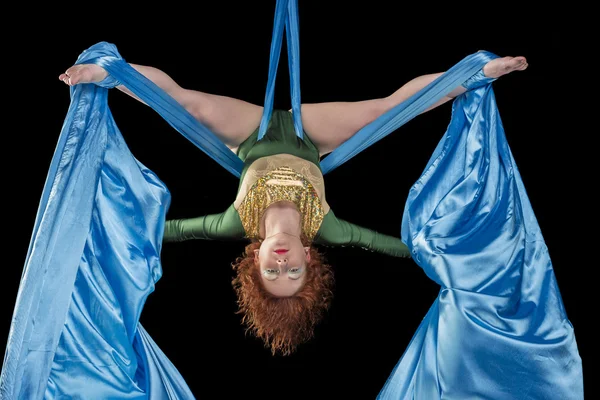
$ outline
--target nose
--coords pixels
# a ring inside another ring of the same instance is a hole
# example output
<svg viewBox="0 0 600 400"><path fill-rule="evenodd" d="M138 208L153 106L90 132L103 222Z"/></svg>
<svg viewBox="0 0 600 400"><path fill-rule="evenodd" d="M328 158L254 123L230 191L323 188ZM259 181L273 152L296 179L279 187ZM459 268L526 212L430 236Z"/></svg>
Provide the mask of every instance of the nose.
<svg viewBox="0 0 600 400"><path fill-rule="evenodd" d="M277 260L277 264L279 265L283 264L287 264L288 261L287 258L278 258Z"/></svg>

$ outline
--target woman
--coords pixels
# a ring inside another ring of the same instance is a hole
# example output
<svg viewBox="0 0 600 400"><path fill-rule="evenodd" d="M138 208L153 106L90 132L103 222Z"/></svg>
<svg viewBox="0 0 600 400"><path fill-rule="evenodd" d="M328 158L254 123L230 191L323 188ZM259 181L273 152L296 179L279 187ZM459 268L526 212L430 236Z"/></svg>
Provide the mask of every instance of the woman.
<svg viewBox="0 0 600 400"><path fill-rule="evenodd" d="M194 239L227 240L248 238L252 241L234 265L237 275L233 282L244 323L257 336L263 340L273 353L290 354L297 345L311 338L314 327L330 304L333 276L323 257L312 245L356 246L396 257L410 257L410 251L400 239L378 233L337 218L327 203L323 178L319 163L321 157L333 151L362 128L419 91L439 77L442 73L418 76L387 97L357 102L302 104L302 122L305 131L304 140L296 136L291 111L277 110L273 113L265 136L258 141L258 128L264 108L236 99L182 88L164 72L153 67L129 64L135 69L166 92L200 122L211 129L244 163L236 198L228 209L222 213L195 218L166 221L164 240L170 242ZM106 70L95 64L78 64L58 76L60 80L71 86L83 83L100 83L109 77ZM528 65L524 57L493 58L482 70L484 78L496 79L510 72L525 70ZM468 88L461 86L429 108L430 110L465 92ZM119 90L141 101L126 86L118 85ZM477 87L478 82L470 82L467 87Z"/></svg>

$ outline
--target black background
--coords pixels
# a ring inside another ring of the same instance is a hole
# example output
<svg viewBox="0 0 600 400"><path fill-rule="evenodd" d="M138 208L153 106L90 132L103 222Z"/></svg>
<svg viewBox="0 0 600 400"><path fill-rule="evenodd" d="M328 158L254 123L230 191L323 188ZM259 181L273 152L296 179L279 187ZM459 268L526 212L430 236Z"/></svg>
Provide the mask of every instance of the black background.
<svg viewBox="0 0 600 400"><path fill-rule="evenodd" d="M503 16L472 5L448 14L428 4L415 9L382 1L358 3L300 1L301 85L303 102L352 101L387 96L415 76L444 71L469 54L484 49L499 55L526 55L530 65L527 71L512 73L493 84L506 135L549 249L568 316L574 326L586 374L591 334L585 327L591 293L583 286L596 259L574 223L593 226L581 199L589 189L576 182L583 168L580 150L590 144L588 132L568 128L570 121L564 99L573 96L573 81L564 68L573 63L572 39L565 34L564 24L515 9ZM192 241L163 246L163 275L147 302L140 321L181 373L197 398L344 398L375 399L439 290L411 260L400 260L356 249L329 249L325 255L334 268L337 285L332 308L316 331L316 337L291 357L273 357L257 340L245 335L236 311L230 264L243 248L243 244ZM10 205L4 244L8 262L4 263L1 284L0 342L5 343L33 223L48 168L69 103L69 89L56 78L75 61L80 52L100 40L115 43L126 61L161 68L185 88L239 98L259 105L264 102L274 6L274 0L239 4L201 2L185 6L162 2L159 8L146 8L138 18L108 4L85 12L77 4L37 11L39 18L21 18L5 51L18 62L5 71L5 95L10 101L10 112L4 115L9 143L3 154L7 167L2 198ZM417 118L325 177L329 203L339 217L393 235L399 235L403 206L409 188L418 177L450 121L450 102ZM112 112L133 154L164 181L173 196L168 218L188 217L223 211L234 199L238 181L165 123L153 110L115 90L108 97ZM290 108L286 47L282 49L275 107ZM588 251L581 261L574 258L582 249Z"/></svg>

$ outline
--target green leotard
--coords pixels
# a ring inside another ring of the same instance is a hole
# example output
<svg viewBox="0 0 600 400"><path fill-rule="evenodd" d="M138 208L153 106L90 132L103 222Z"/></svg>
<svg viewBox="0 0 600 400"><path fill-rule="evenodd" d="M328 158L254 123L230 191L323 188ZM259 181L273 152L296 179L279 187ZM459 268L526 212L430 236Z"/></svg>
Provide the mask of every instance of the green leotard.
<svg viewBox="0 0 600 400"><path fill-rule="evenodd" d="M303 139L297 137L294 130L292 113L282 110L274 110L272 117L265 135L261 140L257 141L258 129L238 147L237 155L245 162L245 167L241 174L239 191L242 182L251 164L260 158L280 154L289 154L311 162L319 167L319 151L306 134ZM331 209L324 216L321 224L313 239L314 243L329 246L355 246L396 257L410 257L410 252L406 245L398 238L382 234L337 218ZM244 227L237 209L232 205L222 213L207 215L195 218L168 220L165 225L164 242L176 242L194 239L217 240L240 240L247 237Z"/></svg>

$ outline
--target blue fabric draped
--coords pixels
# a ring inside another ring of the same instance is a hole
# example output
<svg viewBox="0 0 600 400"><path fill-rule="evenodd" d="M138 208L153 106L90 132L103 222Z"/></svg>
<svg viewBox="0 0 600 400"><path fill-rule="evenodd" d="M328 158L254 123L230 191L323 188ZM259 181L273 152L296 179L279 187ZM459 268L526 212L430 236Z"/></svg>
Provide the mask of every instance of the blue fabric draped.
<svg viewBox="0 0 600 400"><path fill-rule="evenodd" d="M276 4L275 16L270 53L270 57L267 86L264 104L263 114L260 123L258 135L258 140L262 139L266 133L273 109L275 88L275 84L282 44L284 27L285 26L288 49L288 60L290 79L290 88L294 127L298 137L303 138L304 132L302 124L301 111L299 41L299 30L297 6L297 0L278 0Z"/></svg>
<svg viewBox="0 0 600 400"><path fill-rule="evenodd" d="M401 233L403 240L411 250L414 260L442 289L379 395L378 399L552 399L583 400L582 366L572 326L566 315L548 251L506 138L491 85L487 84L469 91L454 100L450 124L421 175L410 191L404 209Z"/></svg>
<svg viewBox="0 0 600 400"><path fill-rule="evenodd" d="M399 128L426 110L462 84L467 85L469 81L477 72L482 70L483 66L497 56L489 52L481 51L466 57L418 92L403 102L394 107L371 123L361 129L322 160L321 167L324 174L330 172ZM477 79L473 84L481 83L481 79ZM485 82L492 81L486 78Z"/></svg>
<svg viewBox="0 0 600 400"><path fill-rule="evenodd" d="M71 87L71 102L50 167L39 208L17 298L0 380L0 398L8 400L76 398L95 399L194 399L185 381L138 322L146 299L162 274L160 254L166 212L170 202L170 193L157 176L134 158L128 149L108 108L107 89L89 84ZM101 48L110 48L102 44L83 54L77 62L85 62ZM126 77L122 80L132 84L133 79Z"/></svg>
<svg viewBox="0 0 600 400"><path fill-rule="evenodd" d="M477 399L583 398L581 362L571 324L565 313L547 249L504 134L491 84L475 79L494 54L480 51L463 59L434 82L363 129L323 160L323 172L329 172L416 116L461 84L471 89L454 101L450 125L405 203L401 234L415 261L442 289L379 395L380 399ZM99 85L82 84L71 88L71 101L44 187L16 302L0 382L1 399L58 399L67 397L137 399L194 399L183 378L138 321L145 302L161 275L160 251L166 213L171 197L162 181L130 153L111 115L107 100L108 89L122 82L180 133L230 172L238 177L244 164L213 134L161 89L129 66L111 43L101 42L83 52L76 63L98 63L111 75ZM281 1L277 4L271 60L278 62L284 19L287 28L294 115L300 116L299 68L296 1ZM275 69L270 68L264 116L271 112ZM297 135L303 130L296 124Z"/></svg>
<svg viewBox="0 0 600 400"><path fill-rule="evenodd" d="M101 42L84 51L75 64L94 63L103 67L111 75L99 85L108 88L113 87L120 83L124 84L143 101L160 115L176 130L206 154L235 176L240 177L243 167L243 163L212 131L197 120L183 107L163 90L132 67L123 59L114 45L106 42Z"/></svg>

